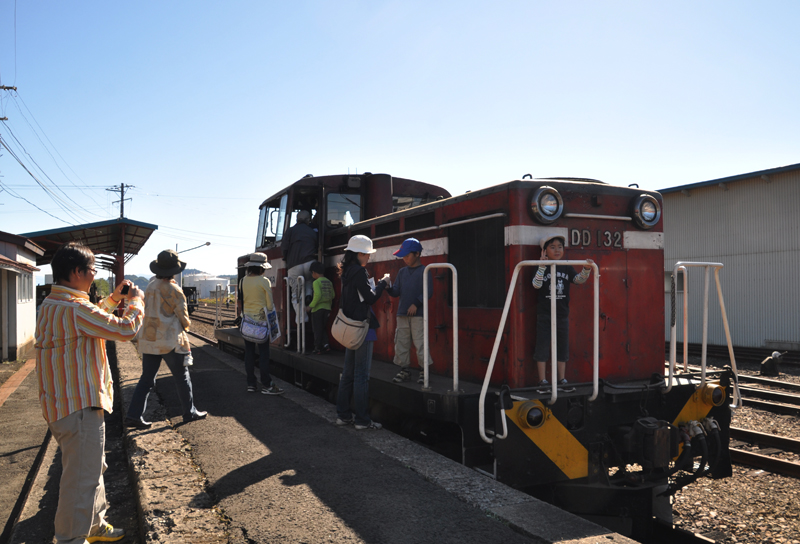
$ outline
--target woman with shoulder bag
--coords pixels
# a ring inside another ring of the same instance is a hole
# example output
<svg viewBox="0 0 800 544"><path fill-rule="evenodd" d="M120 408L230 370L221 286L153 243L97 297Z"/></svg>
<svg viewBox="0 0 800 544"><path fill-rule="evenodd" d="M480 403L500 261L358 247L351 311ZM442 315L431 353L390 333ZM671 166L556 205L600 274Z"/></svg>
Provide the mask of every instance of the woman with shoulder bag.
<svg viewBox="0 0 800 544"><path fill-rule="evenodd" d="M263 253L252 253L246 265L246 275L240 282L240 293L238 303L243 314L253 320L262 322L267 321L266 313L274 308L271 282L262 274L272 266L267 261L267 255ZM262 385L261 393L267 395L278 395L283 394L284 390L275 385L269 373L270 356L269 351L269 342L258 344L260 373ZM255 357L256 343L243 338L245 346L245 367L247 378L247 392L253 393L257 391L257 382L255 374Z"/></svg>
<svg viewBox="0 0 800 544"><path fill-rule="evenodd" d="M356 349L345 349L344 367L340 379L337 401L337 425L341 426L354 424L357 430L372 429L381 429L382 425L371 420L369 413L369 379L373 350L373 343L377 338L376 330L379 326L378 320L370 308L380 297L387 285L387 281L383 278L373 289L365 267L372 253L375 253L371 239L362 235L357 235L350 238L343 260L338 266L342 285L342 293L340 307L345 316L353 320L362 321L369 320L369 330L363 343ZM350 405L351 395L354 401L354 411Z"/></svg>

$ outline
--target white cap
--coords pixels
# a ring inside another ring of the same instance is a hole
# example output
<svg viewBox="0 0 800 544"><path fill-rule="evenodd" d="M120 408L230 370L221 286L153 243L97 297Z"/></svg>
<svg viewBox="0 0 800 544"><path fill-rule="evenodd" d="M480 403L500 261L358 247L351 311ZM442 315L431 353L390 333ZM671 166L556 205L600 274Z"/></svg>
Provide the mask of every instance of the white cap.
<svg viewBox="0 0 800 544"><path fill-rule="evenodd" d="M371 254L377 252L373 247L372 240L366 236L362 235L356 235L351 237L345 250L360 253Z"/></svg>

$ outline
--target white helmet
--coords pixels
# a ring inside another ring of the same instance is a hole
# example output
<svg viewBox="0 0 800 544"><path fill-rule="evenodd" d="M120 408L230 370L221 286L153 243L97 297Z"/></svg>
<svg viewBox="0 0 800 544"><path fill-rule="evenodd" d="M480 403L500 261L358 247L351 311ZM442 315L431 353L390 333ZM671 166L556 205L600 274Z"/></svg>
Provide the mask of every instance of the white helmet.
<svg viewBox="0 0 800 544"><path fill-rule="evenodd" d="M373 247L372 240L366 236L362 235L356 235L351 237L345 250L360 253L371 254L377 252Z"/></svg>
<svg viewBox="0 0 800 544"><path fill-rule="evenodd" d="M774 351L771 356L772 358L776 359L781 357L782 355L780 352L776 351Z"/></svg>

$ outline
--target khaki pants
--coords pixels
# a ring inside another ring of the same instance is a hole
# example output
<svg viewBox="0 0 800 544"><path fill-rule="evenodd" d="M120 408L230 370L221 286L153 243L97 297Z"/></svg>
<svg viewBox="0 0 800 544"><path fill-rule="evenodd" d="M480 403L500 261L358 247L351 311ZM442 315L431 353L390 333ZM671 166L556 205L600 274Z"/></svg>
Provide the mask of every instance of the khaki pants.
<svg viewBox="0 0 800 544"><path fill-rule="evenodd" d="M104 523L104 518L107 507L103 475L106 469L104 450L105 436L104 411L84 408L48 425L61 450L62 474L60 482L59 500L55 518L55 534L58 544L83 544L87 535L95 528Z"/></svg>
<svg viewBox="0 0 800 544"><path fill-rule="evenodd" d="M299 317L303 309L300 305L305 306L305 299L307 295L313 295L313 277L310 271L310 267L313 261L309 261L291 268L286 272L291 289L292 304L295 310L296 315L295 322L300 323ZM304 279L304 293L299 293L299 282L297 278L302 276ZM308 321L308 315L304 321Z"/></svg>
<svg viewBox="0 0 800 544"><path fill-rule="evenodd" d="M394 363L403 368L408 368L410 365L410 351L412 340L415 347L419 366L422 368L424 364L424 318L421 316L397 316L397 325L395 337L395 350ZM433 362L429 355L428 362L431 366Z"/></svg>

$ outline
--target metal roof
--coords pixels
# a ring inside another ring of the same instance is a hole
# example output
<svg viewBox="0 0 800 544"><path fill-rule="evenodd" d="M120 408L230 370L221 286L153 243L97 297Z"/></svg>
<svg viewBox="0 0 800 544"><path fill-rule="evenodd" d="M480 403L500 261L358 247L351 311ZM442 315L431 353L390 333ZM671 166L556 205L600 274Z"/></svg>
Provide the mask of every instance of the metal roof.
<svg viewBox="0 0 800 544"><path fill-rule="evenodd" d="M13 234L2 231L0 231L0 242L7 242L26 249L38 255L42 255L44 253L44 249L30 240L23 236Z"/></svg>
<svg viewBox="0 0 800 544"><path fill-rule="evenodd" d="M661 189L657 191L663 194L682 191L702 187L716 185L723 183L728 183L758 177L764 177L784 172L792 171L800 169L800 163L796 164L748 173L722 178L701 182Z"/></svg>
<svg viewBox="0 0 800 544"><path fill-rule="evenodd" d="M45 249L44 255L37 258L37 265L45 265L50 263L55 252L62 244L72 241L80 242L88 247L97 255L110 255L117 256L124 253L124 262L126 262L140 251L153 232L158 229L158 226L125 218L121 218L102 222L79 225L57 229L28 233L19 235L31 240ZM105 268L103 260L98 259L98 263Z"/></svg>
<svg viewBox="0 0 800 544"><path fill-rule="evenodd" d="M0 269L8 270L14 273L18 273L23 272L32 273L40 270L39 269L28 264L16 261L0 254Z"/></svg>

